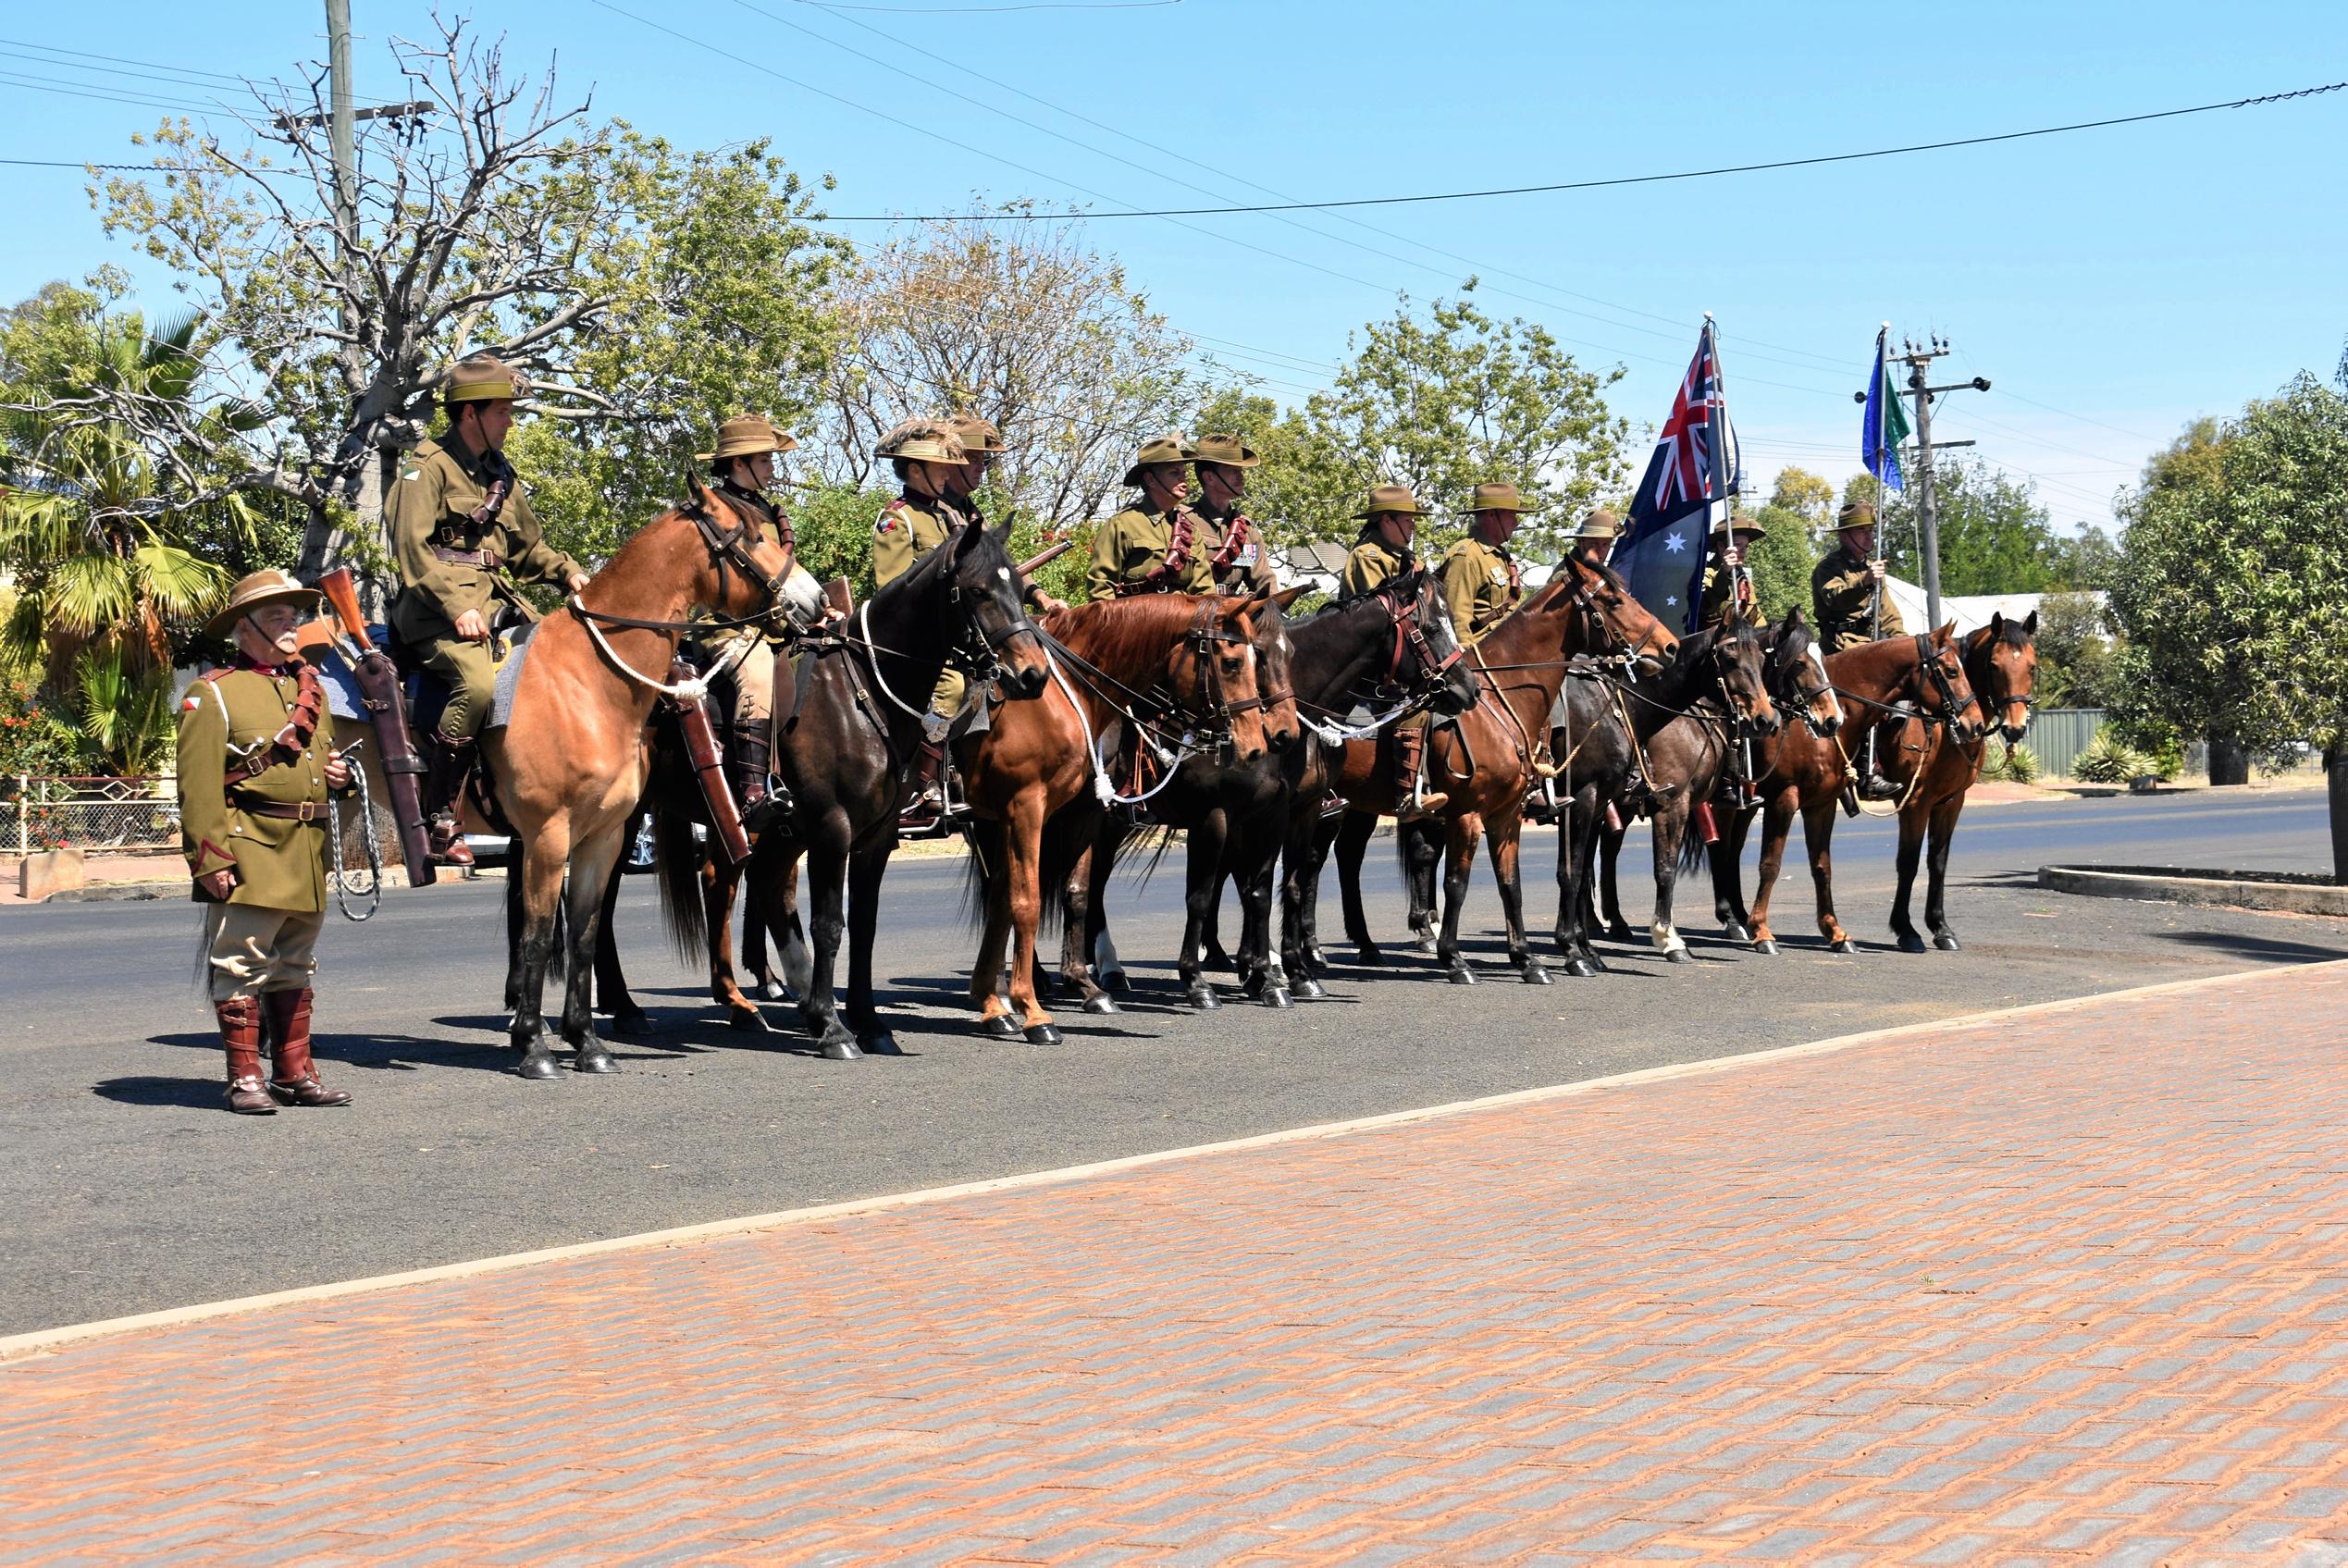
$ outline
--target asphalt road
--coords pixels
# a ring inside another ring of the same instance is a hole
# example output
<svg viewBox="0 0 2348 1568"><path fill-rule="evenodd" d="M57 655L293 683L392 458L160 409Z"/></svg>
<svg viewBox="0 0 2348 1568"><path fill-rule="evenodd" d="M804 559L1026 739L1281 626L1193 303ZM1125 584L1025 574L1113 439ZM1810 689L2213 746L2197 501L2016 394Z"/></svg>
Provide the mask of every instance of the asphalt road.
<svg viewBox="0 0 2348 1568"><path fill-rule="evenodd" d="M1843 822L1835 836L1838 907L1868 950L1851 957L1823 951L1797 845L1775 911L1786 953L1765 959L1713 940L1708 890L1684 884L1678 912L1698 962L1672 967L1643 948L1611 948L1614 974L1530 988L1498 965L1497 902L1480 870L1465 923L1488 982L1456 989L1414 957L1381 973L1340 969L1331 1000L1282 1013L1237 1004L1203 1018L1173 1003L1179 879L1119 887L1114 917L1140 993L1121 1017L1061 1016L1066 1043L1046 1049L980 1040L959 1002L971 943L959 917L959 861L900 860L889 879L880 969L908 1056L835 1065L806 1056L792 1036L731 1033L662 939L649 882L632 879L619 917L638 994L664 1030L619 1048L620 1074L529 1084L512 1076L497 1004L503 978L499 882L393 893L369 925L331 920L322 947L321 1056L328 1080L357 1095L352 1109L239 1118L220 1108L220 1058L195 980L195 913L184 903L97 904L0 909L0 1051L13 1091L0 1115L0 1333L859 1196L1077 1163L1741 1052L1880 1026L2257 966L2348 957L2348 923L2042 894L2030 873L2046 860L2305 869L2329 852L2321 793L2061 801L1973 809L1959 837L1950 909L1967 951L1907 957L1889 949L1884 921L1892 877L1888 822ZM1399 945L1402 916L1390 848L1372 846L1372 914ZM1553 914L1553 837L1527 838L1526 874L1538 927ZM1648 910L1643 833L1626 849L1626 906L1635 920Z"/></svg>

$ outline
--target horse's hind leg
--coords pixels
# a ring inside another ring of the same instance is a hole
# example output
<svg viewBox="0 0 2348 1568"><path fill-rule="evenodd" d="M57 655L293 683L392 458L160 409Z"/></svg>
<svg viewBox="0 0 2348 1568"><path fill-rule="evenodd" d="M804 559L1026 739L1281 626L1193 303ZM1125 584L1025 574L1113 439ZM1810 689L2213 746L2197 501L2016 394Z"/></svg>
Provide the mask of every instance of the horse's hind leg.
<svg viewBox="0 0 2348 1568"><path fill-rule="evenodd" d="M1763 803L1762 839L1757 864L1755 891L1749 909L1751 940L1755 952L1773 956L1780 950L1769 922L1771 907L1798 798L1798 787L1789 784Z"/></svg>
<svg viewBox="0 0 2348 1568"><path fill-rule="evenodd" d="M549 823L534 836L525 835L523 858L522 928L517 946L513 1012L510 1026L510 1040L523 1055L516 1069L525 1079L543 1080L556 1078L558 1070L545 1043L542 1011L547 968L554 936L555 917L570 847L566 831Z"/></svg>
<svg viewBox="0 0 2348 1568"><path fill-rule="evenodd" d="M834 982L838 954L846 931L846 898L850 830L844 813L834 809L818 825L808 846L807 863L810 895L813 961L810 982L798 1003L801 1016L824 1058L842 1061L859 1059L862 1054L852 1031L841 1020L835 1006Z"/></svg>
<svg viewBox="0 0 2348 1568"><path fill-rule="evenodd" d="M708 963L712 999L725 1008L731 1028L763 1032L767 1028L757 1006L743 994L737 982L732 929L733 909L742 869L728 859L713 840L705 852L701 871Z"/></svg>
<svg viewBox="0 0 2348 1568"><path fill-rule="evenodd" d="M892 1031L882 1026L873 996L872 961L880 892L894 841L853 853L849 868L848 937L850 953L847 1020L862 1049L871 1054L899 1056L903 1054Z"/></svg>
<svg viewBox="0 0 2348 1568"><path fill-rule="evenodd" d="M1363 904L1360 877L1365 852L1376 830L1378 819L1373 813L1349 809L1340 820L1335 841L1346 934L1356 949L1356 962L1369 966L1382 965L1385 960L1369 932Z"/></svg>
<svg viewBox="0 0 2348 1568"><path fill-rule="evenodd" d="M1650 820L1656 911L1649 932L1654 946L1672 963L1692 962L1692 956L1674 925L1673 909L1679 853L1690 809L1685 794L1654 813Z"/></svg>
<svg viewBox="0 0 2348 1568"><path fill-rule="evenodd" d="M1446 839L1433 821L1423 819L1414 822L1397 821L1396 844L1406 893L1407 922L1418 952L1425 957L1439 954L1437 870L1446 858Z"/></svg>
<svg viewBox="0 0 2348 1568"><path fill-rule="evenodd" d="M1105 813L1094 851L1081 928L1084 932L1094 976L1100 987L1112 994L1125 994L1131 985L1107 921L1106 890L1118 850L1131 832L1115 815ZM1087 997L1087 1011L1116 1012L1114 1001L1097 1006Z"/></svg>
<svg viewBox="0 0 2348 1568"><path fill-rule="evenodd" d="M1600 874L1596 880L1596 887L1601 900L1603 923L1610 940L1627 943L1636 940L1636 933L1624 913L1620 900L1619 858L1628 828L1600 828L1599 836Z"/></svg>
<svg viewBox="0 0 2348 1568"><path fill-rule="evenodd" d="M1205 977L1201 956L1220 892L1223 856L1228 838L1228 815L1220 806L1210 810L1189 833L1185 857L1185 924L1177 969L1186 999L1195 1008L1209 1010L1221 1006L1211 982Z"/></svg>
<svg viewBox="0 0 2348 1568"><path fill-rule="evenodd" d="M1725 832L1709 849L1710 868L1713 884L1716 919L1728 941L1742 945L1751 942L1750 917L1743 897L1741 876L1743 850L1756 812L1749 807L1733 812Z"/></svg>
<svg viewBox="0 0 2348 1568"><path fill-rule="evenodd" d="M1518 969L1521 980L1529 984L1551 984L1552 978L1539 958L1530 951L1524 921L1521 878L1521 817L1516 810L1506 810L1501 815L1486 820L1485 832L1489 855L1502 903L1510 961Z"/></svg>
<svg viewBox="0 0 2348 1568"><path fill-rule="evenodd" d="M593 968L606 883L612 876L621 847L621 829L617 826L575 847L569 890L570 938L571 945L562 1031L563 1039L575 1048L575 1069L583 1073L610 1073L617 1068L607 1047L594 1035L592 1006Z"/></svg>
<svg viewBox="0 0 2348 1568"><path fill-rule="evenodd" d="M1848 955L1857 954L1856 944L1840 924L1834 908L1831 861L1831 843L1838 800L1830 794L1820 801L1805 804L1802 809L1806 846L1814 884L1818 927L1834 952Z"/></svg>
<svg viewBox="0 0 2348 1568"><path fill-rule="evenodd" d="M782 981L788 995L803 996L810 983L812 957L798 907L799 868L804 851L795 841L780 847L778 869L761 891L764 927L781 947Z"/></svg>
<svg viewBox="0 0 2348 1568"><path fill-rule="evenodd" d="M593 969L595 1008L612 1017L612 1033L618 1038L636 1038L654 1032L655 1027L645 1010L634 1001L627 986L616 946L615 912L623 880L615 859L613 870L606 876L598 919ZM634 818L621 836L623 846L633 837Z"/></svg>

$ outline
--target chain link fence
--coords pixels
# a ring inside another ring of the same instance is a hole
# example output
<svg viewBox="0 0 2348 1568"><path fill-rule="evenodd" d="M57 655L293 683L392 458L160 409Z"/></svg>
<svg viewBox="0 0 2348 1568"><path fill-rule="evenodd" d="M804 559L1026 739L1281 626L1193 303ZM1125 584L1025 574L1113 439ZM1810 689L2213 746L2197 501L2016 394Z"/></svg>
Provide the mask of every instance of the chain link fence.
<svg viewBox="0 0 2348 1568"><path fill-rule="evenodd" d="M179 852L179 821L174 779L168 776L128 777L58 777L0 775L0 853L21 855L70 846L99 854L168 855Z"/></svg>

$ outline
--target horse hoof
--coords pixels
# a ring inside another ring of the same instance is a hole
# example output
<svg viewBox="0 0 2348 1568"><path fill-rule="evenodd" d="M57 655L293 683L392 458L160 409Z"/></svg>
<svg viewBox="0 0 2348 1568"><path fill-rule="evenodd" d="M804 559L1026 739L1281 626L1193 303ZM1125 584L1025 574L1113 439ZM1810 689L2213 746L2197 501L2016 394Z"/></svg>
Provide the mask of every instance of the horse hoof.
<svg viewBox="0 0 2348 1568"><path fill-rule="evenodd" d="M980 1027L982 1034L987 1037L999 1040L1012 1040L1020 1038L1021 1032L1020 1026L1008 1013L992 1015L982 1019Z"/></svg>
<svg viewBox="0 0 2348 1568"><path fill-rule="evenodd" d="M901 1047L892 1031L881 1030L859 1039L859 1044L867 1055L877 1056L902 1056L906 1054Z"/></svg>
<svg viewBox="0 0 2348 1568"><path fill-rule="evenodd" d="M559 1078L559 1069L551 1056L542 1051L528 1051L523 1056L515 1070L519 1076L526 1080L550 1080Z"/></svg>
<svg viewBox="0 0 2348 1568"><path fill-rule="evenodd" d="M1357 949L1355 961L1357 965L1365 967L1384 967L1387 961L1379 949L1374 946L1365 945Z"/></svg>
<svg viewBox="0 0 2348 1568"><path fill-rule="evenodd" d="M1765 956L1778 956L1780 951L1778 943L1773 938L1762 938L1753 943L1753 950L1758 954Z"/></svg>
<svg viewBox="0 0 2348 1568"><path fill-rule="evenodd" d="M758 995L762 999L771 1002L780 1002L792 999L792 993L780 980L769 979L757 987Z"/></svg>
<svg viewBox="0 0 2348 1568"><path fill-rule="evenodd" d="M1211 985L1201 983L1190 987L1186 992L1186 1000L1195 1010L1217 1010L1222 1004Z"/></svg>
<svg viewBox="0 0 2348 1568"><path fill-rule="evenodd" d="M1962 950L1960 943L1953 932L1945 932L1935 933L1933 945L1937 950L1947 952L1957 952Z"/></svg>
<svg viewBox="0 0 2348 1568"><path fill-rule="evenodd" d="M1927 945L1920 935L1910 932L1898 934L1897 945L1898 951L1907 954L1922 954L1929 951Z"/></svg>
<svg viewBox="0 0 2348 1568"><path fill-rule="evenodd" d="M1027 1027L1021 1032L1022 1038L1029 1043L1036 1045L1056 1045L1061 1043L1062 1037L1057 1028L1049 1022Z"/></svg>
<svg viewBox="0 0 2348 1568"><path fill-rule="evenodd" d="M1100 982L1108 992L1118 994L1124 994L1131 990L1131 982L1126 972L1119 968L1104 971L1100 977Z"/></svg>
<svg viewBox="0 0 2348 1568"><path fill-rule="evenodd" d="M582 1046L575 1055L574 1070L585 1074L609 1074L618 1071L617 1064L607 1049L598 1044L591 1047Z"/></svg>
<svg viewBox="0 0 2348 1568"><path fill-rule="evenodd" d="M1608 940L1618 943L1632 943L1637 941L1637 933L1626 924L1608 925L1603 933Z"/></svg>
<svg viewBox="0 0 2348 1568"><path fill-rule="evenodd" d="M612 1016L610 1027L613 1035L625 1039L639 1039L658 1032L659 1025L642 1009L637 1008L616 1013Z"/></svg>
<svg viewBox="0 0 2348 1568"><path fill-rule="evenodd" d="M1595 978L1600 971L1593 960L1576 957L1567 960L1563 966L1565 974L1574 978Z"/></svg>
<svg viewBox="0 0 2348 1568"><path fill-rule="evenodd" d="M1291 991L1287 986L1275 985L1266 989L1260 998L1261 1006L1277 1010L1285 1010L1292 1006L1293 1000Z"/></svg>
<svg viewBox="0 0 2348 1568"><path fill-rule="evenodd" d="M1752 940L1750 931L1741 922L1732 920L1723 923L1722 935L1728 941L1741 945L1749 944Z"/></svg>
<svg viewBox="0 0 2348 1568"><path fill-rule="evenodd" d="M1859 951L1853 939L1845 937L1830 943L1830 952L1855 957Z"/></svg>
<svg viewBox="0 0 2348 1568"><path fill-rule="evenodd" d="M862 1059L865 1055L853 1037L823 1040L819 1045L819 1054L822 1059L834 1061L851 1061Z"/></svg>
<svg viewBox="0 0 2348 1568"><path fill-rule="evenodd" d="M1525 983L1534 985L1549 985L1553 983L1553 977L1548 969L1537 960L1530 960L1526 963L1521 971L1522 980Z"/></svg>
<svg viewBox="0 0 2348 1568"><path fill-rule="evenodd" d="M1297 999L1316 1001L1328 999L1328 993L1317 979L1307 976L1295 985L1293 994Z"/></svg>
<svg viewBox="0 0 2348 1568"><path fill-rule="evenodd" d="M1447 969L1447 978L1450 983L1456 985L1473 985L1478 982L1476 974L1464 961L1456 961Z"/></svg>
<svg viewBox="0 0 2348 1568"><path fill-rule="evenodd" d="M1317 945L1304 949L1303 957L1304 965L1316 970L1326 971L1328 967L1328 961L1326 954Z"/></svg>
<svg viewBox="0 0 2348 1568"><path fill-rule="evenodd" d="M1097 1016L1117 1015L1122 1010L1117 1002L1108 994L1097 994L1086 999L1081 1009L1086 1014Z"/></svg>
<svg viewBox="0 0 2348 1568"><path fill-rule="evenodd" d="M729 1019L729 1028L745 1032L765 1033L770 1031L770 1027L758 1009L752 1008L730 1010Z"/></svg>
<svg viewBox="0 0 2348 1568"><path fill-rule="evenodd" d="M1424 957L1438 957L1440 953L1440 944L1438 939L1430 934L1417 938L1414 945L1414 951L1418 955Z"/></svg>

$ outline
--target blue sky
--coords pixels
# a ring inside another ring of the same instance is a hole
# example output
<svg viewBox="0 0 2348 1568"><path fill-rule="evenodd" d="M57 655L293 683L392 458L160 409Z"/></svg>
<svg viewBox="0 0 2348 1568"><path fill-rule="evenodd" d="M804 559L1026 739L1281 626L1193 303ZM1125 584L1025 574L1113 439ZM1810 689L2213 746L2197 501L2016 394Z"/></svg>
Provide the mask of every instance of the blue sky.
<svg viewBox="0 0 2348 1568"><path fill-rule="evenodd" d="M1648 6L1332 4L1244 0L998 9L1018 0L513 0L475 13L526 65L557 56L562 80L610 112L690 146L766 136L802 171L836 176L835 214L932 212L1024 195L1111 209L1381 195L1660 172L1988 133L2225 100L2348 79L2348 9L2333 5ZM2189 417L2231 412L2305 367L2329 373L2348 329L2342 148L2348 145L2348 92L2294 103L1879 161L1612 190L1327 214L1096 221L1089 233L1184 331L1286 401L1324 382L1359 325L1478 274L1485 308L1542 321L1588 364L1626 366L1613 402L1637 423L1660 422L1706 309L1720 320L1733 410L1758 483L1789 462L1843 477L1857 467L1854 404L1877 323L1954 340L1943 380L1989 376L1994 390L1946 399L1935 428L2035 483L2059 524L2108 520L2110 496ZM317 0L192 6L119 0L81 12L19 7L1 26L0 157L133 160L127 139L159 111L39 87L207 97L184 72L279 74L325 54ZM0 295L128 257L100 234L74 171L1 167ZM383 41L428 28L426 7L408 0L354 0L362 96L394 93ZM71 69L55 49L152 63Z"/></svg>

